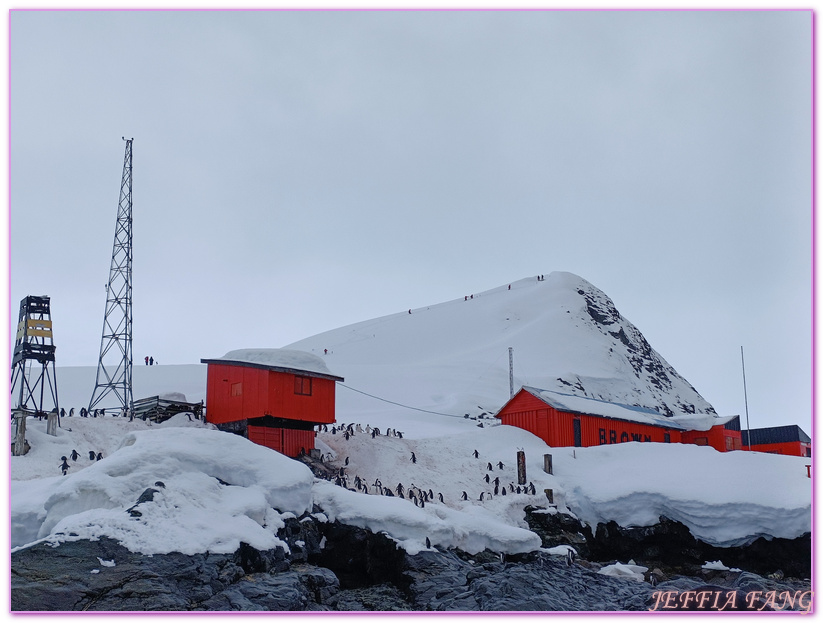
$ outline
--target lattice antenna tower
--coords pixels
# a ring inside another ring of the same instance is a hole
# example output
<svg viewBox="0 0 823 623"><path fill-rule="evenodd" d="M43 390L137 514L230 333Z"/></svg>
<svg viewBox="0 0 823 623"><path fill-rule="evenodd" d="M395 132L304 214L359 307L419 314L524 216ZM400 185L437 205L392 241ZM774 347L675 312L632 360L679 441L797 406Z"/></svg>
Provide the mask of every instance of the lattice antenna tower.
<svg viewBox="0 0 823 623"><path fill-rule="evenodd" d="M119 406L131 413L133 408L132 373L132 182L132 139L125 139L126 145L109 279L106 287L107 297L103 325L101 344L95 387L88 407L91 411L110 394L115 394Z"/></svg>

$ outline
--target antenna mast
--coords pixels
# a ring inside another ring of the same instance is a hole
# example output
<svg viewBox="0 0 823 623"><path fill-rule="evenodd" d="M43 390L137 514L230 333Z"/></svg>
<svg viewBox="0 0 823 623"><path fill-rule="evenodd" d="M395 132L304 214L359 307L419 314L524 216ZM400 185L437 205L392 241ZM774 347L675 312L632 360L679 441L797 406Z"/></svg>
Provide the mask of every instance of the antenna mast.
<svg viewBox="0 0 823 623"><path fill-rule="evenodd" d="M510 394L510 398L514 397L514 392L513 369L513 348L509 346L508 350L509 358L509 374Z"/></svg>
<svg viewBox="0 0 823 623"><path fill-rule="evenodd" d="M743 354L743 348L741 345L741 360L743 377L744 391L744 399L746 419L747 428L747 432L748 448L751 452L751 441L748 409L747 400L746 380L745 373L745 364Z"/></svg>
<svg viewBox="0 0 823 623"><path fill-rule="evenodd" d="M131 414L133 407L132 376L132 145L133 139L124 139L126 144L118 210L109 278L106 288L107 296L103 325L100 353L95 387L89 405L90 411L110 393L116 394L118 404Z"/></svg>

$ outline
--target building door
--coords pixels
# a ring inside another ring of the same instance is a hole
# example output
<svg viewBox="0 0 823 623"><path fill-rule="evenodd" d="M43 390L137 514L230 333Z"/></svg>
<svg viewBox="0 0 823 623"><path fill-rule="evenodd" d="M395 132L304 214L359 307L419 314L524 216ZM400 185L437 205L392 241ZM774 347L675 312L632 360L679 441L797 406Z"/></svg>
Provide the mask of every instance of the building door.
<svg viewBox="0 0 823 623"><path fill-rule="evenodd" d="M581 423L579 418L574 418L573 422L574 444L575 447L582 447L582 442Z"/></svg>

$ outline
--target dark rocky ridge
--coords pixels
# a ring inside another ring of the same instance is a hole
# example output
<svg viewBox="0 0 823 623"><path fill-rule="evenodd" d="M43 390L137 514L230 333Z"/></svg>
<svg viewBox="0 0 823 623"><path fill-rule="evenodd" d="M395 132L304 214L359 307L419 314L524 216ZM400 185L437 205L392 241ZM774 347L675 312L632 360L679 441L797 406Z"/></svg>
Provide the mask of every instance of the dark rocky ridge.
<svg viewBox="0 0 823 623"><path fill-rule="evenodd" d="M767 579L750 573L696 572L692 578L676 574L689 565L667 566L658 586L596 574L601 565L591 560L605 556L612 539L623 563L632 550L638 563L650 536L637 533L616 534L612 527L585 532L573 518L528 513L546 545L572 542L582 556L569 567L563 558L540 552L507 557L487 551L473 556L460 551L432 549L410 556L385 535L334 522L319 522L313 515L288 520L278 535L291 546L289 555L280 549L261 552L245 544L232 554L202 554L188 556L177 553L148 556L132 553L111 539L65 542L56 547L42 543L11 554L11 606L13 611L208 611L263 610L286 611L327 610L568 611L645 610L653 607L655 590L690 590L710 582L734 591L767 590L808 591L808 581ZM666 524L658 537L664 540L679 530ZM730 559L724 549L723 562Z"/></svg>
<svg viewBox="0 0 823 623"><path fill-rule="evenodd" d="M635 377L643 381L649 388L656 400L653 404L641 404L636 401L633 405L652 409L669 417L678 414L692 414L698 412L715 414L713 407L704 401L699 407L678 394L674 382L686 387L702 400L697 391L669 364L653 349L639 330L621 315L610 298L595 287L587 283L587 287L577 289L577 293L583 299L588 317L593 327L612 342L611 351L623 352L631 366ZM602 396L587 389L585 380L575 376L557 379L565 387L570 389L574 394L592 398L609 400L610 396ZM673 400L677 414L668 403Z"/></svg>

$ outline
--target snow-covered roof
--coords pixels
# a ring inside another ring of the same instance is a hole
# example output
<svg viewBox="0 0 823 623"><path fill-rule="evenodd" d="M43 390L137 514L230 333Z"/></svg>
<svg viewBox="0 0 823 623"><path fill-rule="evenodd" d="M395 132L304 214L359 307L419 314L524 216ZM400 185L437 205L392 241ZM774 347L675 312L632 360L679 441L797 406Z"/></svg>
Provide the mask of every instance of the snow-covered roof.
<svg viewBox="0 0 823 623"><path fill-rule="evenodd" d="M524 390L556 409L567 412L598 416L649 425L681 430L707 430L713 426L726 423L735 417L718 418L710 414L698 414L687 416L669 417L647 408L605 401L547 390L524 386Z"/></svg>
<svg viewBox="0 0 823 623"><path fill-rule="evenodd" d="M235 364L244 366L262 368L277 371L296 373L339 381L344 381L342 377L331 374L321 357L304 351L285 349L259 348L257 349L241 349L230 351L220 358L208 359L201 359L201 363L227 364Z"/></svg>

